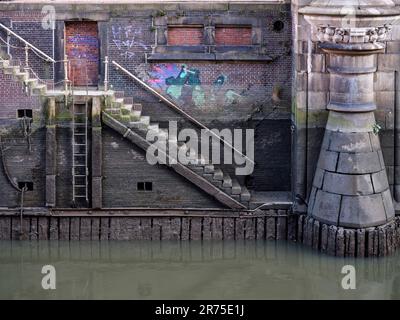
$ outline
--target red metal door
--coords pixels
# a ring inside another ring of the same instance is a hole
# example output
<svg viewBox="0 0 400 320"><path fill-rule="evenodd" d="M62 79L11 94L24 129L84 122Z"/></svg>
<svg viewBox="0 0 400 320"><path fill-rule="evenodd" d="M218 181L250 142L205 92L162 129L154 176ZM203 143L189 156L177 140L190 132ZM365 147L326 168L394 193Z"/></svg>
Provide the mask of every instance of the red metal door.
<svg viewBox="0 0 400 320"><path fill-rule="evenodd" d="M65 26L66 44L66 55L70 61L69 78L75 86L83 86L87 85L94 86L98 84L99 54L99 49L98 30L96 22L80 21L74 21L72 22L66 22Z"/></svg>

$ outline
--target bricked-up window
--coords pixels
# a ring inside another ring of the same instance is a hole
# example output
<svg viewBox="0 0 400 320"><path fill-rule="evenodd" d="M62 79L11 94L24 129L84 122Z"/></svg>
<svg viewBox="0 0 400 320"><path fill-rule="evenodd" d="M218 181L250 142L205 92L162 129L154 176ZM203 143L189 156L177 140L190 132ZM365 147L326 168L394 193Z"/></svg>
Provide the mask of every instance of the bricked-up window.
<svg viewBox="0 0 400 320"><path fill-rule="evenodd" d="M252 26L236 26L220 25L215 27L215 45L230 45L234 46L247 45L252 45Z"/></svg>
<svg viewBox="0 0 400 320"><path fill-rule="evenodd" d="M26 191L33 191L33 182L18 182L18 187L21 191L24 188L26 188Z"/></svg>
<svg viewBox="0 0 400 320"><path fill-rule="evenodd" d="M204 30L203 26L168 26L168 45L177 45L175 46L184 45L199 45L203 44L203 34Z"/></svg>
<svg viewBox="0 0 400 320"><path fill-rule="evenodd" d="M20 118L29 117L27 118L32 118L33 112L32 114L32 109L18 109L17 112L17 117Z"/></svg>
<svg viewBox="0 0 400 320"><path fill-rule="evenodd" d="M140 191L152 191L153 189L153 187L152 182L138 182L137 185L137 190Z"/></svg>

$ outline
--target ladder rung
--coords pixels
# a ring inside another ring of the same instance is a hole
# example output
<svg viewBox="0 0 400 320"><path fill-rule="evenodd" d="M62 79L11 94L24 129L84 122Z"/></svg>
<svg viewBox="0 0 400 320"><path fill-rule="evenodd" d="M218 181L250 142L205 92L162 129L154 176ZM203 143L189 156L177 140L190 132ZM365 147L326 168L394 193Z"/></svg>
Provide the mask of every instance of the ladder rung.
<svg viewBox="0 0 400 320"><path fill-rule="evenodd" d="M74 115L86 115L86 113L74 113Z"/></svg>
<svg viewBox="0 0 400 320"><path fill-rule="evenodd" d="M75 198L86 198L86 195L75 195Z"/></svg>
<svg viewBox="0 0 400 320"><path fill-rule="evenodd" d="M76 164L73 166L78 167L84 167L87 165Z"/></svg>
<svg viewBox="0 0 400 320"><path fill-rule="evenodd" d="M78 188L86 187L86 185L75 185L75 187L80 187Z"/></svg>
<svg viewBox="0 0 400 320"><path fill-rule="evenodd" d="M83 123L74 123L75 126L84 126L87 124Z"/></svg>
<svg viewBox="0 0 400 320"><path fill-rule="evenodd" d="M86 154L76 154L73 156L86 156Z"/></svg>
<svg viewBox="0 0 400 320"><path fill-rule="evenodd" d="M86 177L86 175L74 175L74 177Z"/></svg>
<svg viewBox="0 0 400 320"><path fill-rule="evenodd" d="M86 144L80 144L74 143L75 146L86 146Z"/></svg>
<svg viewBox="0 0 400 320"><path fill-rule="evenodd" d="M74 133L74 135L79 136L84 136L87 134L83 133Z"/></svg>

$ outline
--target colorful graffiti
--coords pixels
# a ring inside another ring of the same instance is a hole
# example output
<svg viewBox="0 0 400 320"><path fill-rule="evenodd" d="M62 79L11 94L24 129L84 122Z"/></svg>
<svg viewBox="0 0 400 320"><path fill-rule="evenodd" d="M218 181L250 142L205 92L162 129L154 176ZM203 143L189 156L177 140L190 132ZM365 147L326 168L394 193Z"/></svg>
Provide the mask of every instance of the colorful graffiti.
<svg viewBox="0 0 400 320"><path fill-rule="evenodd" d="M160 92L165 93L175 100L182 103L195 105L197 107L214 106L216 105L225 106L233 104L241 100L242 95L227 87L227 76L222 74L212 81L212 85L203 84L201 80L201 74L199 69L194 68L190 68L186 65L170 64L159 64L153 66L152 70L148 72L150 77L148 83L154 88L159 90Z"/></svg>
<svg viewBox="0 0 400 320"><path fill-rule="evenodd" d="M134 55L134 47L140 47L144 49L149 48L144 43L144 42L139 39L142 34L141 28L136 27L128 25L129 26L112 25L111 29L112 33L113 40L112 40L115 45L120 52L121 56L128 58L132 58Z"/></svg>

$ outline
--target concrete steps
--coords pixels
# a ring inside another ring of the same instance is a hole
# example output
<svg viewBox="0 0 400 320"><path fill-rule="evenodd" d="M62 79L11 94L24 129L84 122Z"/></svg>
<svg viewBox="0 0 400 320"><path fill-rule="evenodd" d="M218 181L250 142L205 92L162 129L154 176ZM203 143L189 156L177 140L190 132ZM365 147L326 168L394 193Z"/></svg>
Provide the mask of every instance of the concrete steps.
<svg viewBox="0 0 400 320"><path fill-rule="evenodd" d="M152 123L150 117L142 114L142 105L124 97L122 92L118 92L110 97L111 107L105 109L104 111L131 129L142 137L146 139L146 134L150 132L153 136L160 135L164 137L167 143L163 151L169 151L165 149L175 146L178 157L185 154L186 158L182 163L194 173L200 176L235 200L248 207L251 195L247 188L241 185L236 178L233 178L220 167L207 162L203 157L190 148L183 142L177 141L177 137L169 135L168 131L159 127L159 123Z"/></svg>
<svg viewBox="0 0 400 320"><path fill-rule="evenodd" d="M0 57L0 70L2 70L4 74L12 75L15 80L19 82L25 87L30 88L29 92L34 95L45 95L47 91L47 85L39 83L39 79L34 78L30 78L30 73L24 69L20 66L16 66L11 64L10 60L2 59Z"/></svg>

